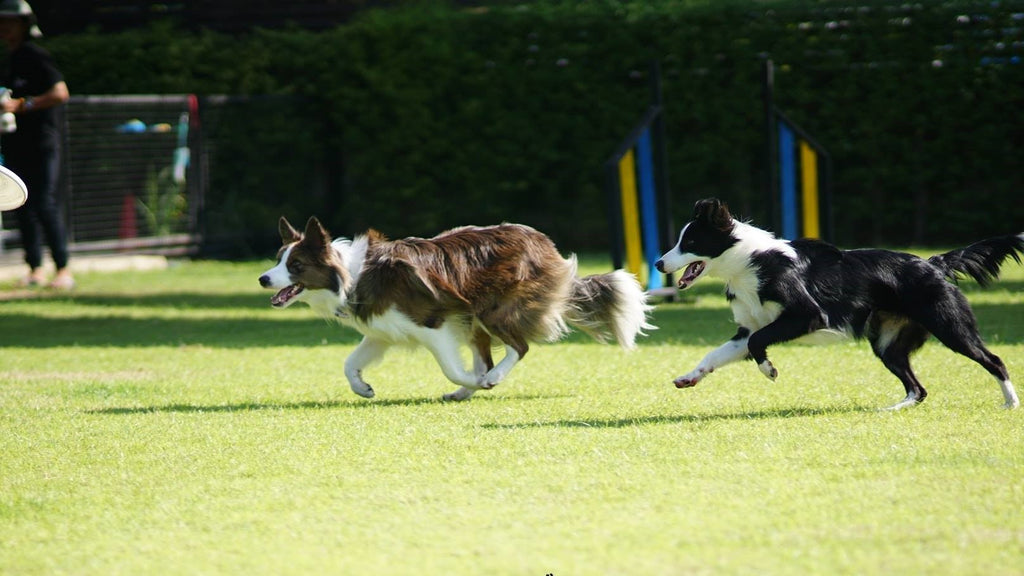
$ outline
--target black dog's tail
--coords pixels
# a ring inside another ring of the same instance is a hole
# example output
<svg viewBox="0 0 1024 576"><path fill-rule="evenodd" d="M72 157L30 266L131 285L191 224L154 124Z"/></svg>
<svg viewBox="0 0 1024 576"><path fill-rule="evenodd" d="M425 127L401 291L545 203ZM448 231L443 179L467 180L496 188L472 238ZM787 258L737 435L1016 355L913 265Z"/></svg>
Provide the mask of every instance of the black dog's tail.
<svg viewBox="0 0 1024 576"><path fill-rule="evenodd" d="M984 287L997 278L1001 267L1007 257L1012 257L1019 265L1021 261L1020 253L1024 253L1024 234L1003 236L982 240L964 248L933 256L928 261L941 269L950 280L955 282L963 275L970 276Z"/></svg>

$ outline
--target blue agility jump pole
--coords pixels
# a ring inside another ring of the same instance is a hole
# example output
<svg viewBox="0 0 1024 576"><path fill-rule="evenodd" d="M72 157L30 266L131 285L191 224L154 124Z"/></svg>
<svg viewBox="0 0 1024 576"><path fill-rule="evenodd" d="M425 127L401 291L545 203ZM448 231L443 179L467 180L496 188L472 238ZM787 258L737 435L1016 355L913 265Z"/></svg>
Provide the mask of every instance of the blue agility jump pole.
<svg viewBox="0 0 1024 576"><path fill-rule="evenodd" d="M795 239L801 236L819 237L832 242L833 230L831 188L831 157L827 150L808 133L779 110L774 103L774 68L771 60L764 60L763 89L766 138L766 193L774 222L783 238ZM797 179L797 166L796 149L799 142L801 178Z"/></svg>
<svg viewBox="0 0 1024 576"><path fill-rule="evenodd" d="M791 240L797 238L799 234L798 224L799 220L796 184L796 164L794 150L794 135L789 126L784 123L778 123L778 144L780 180L781 234L783 238Z"/></svg>
<svg viewBox="0 0 1024 576"><path fill-rule="evenodd" d="M636 164L639 187L641 228L645 258L648 266L647 286L648 290L655 290L663 287L662 276L653 265L661 257L661 248L659 239L660 233L655 183L655 177L650 128L643 131L637 142Z"/></svg>

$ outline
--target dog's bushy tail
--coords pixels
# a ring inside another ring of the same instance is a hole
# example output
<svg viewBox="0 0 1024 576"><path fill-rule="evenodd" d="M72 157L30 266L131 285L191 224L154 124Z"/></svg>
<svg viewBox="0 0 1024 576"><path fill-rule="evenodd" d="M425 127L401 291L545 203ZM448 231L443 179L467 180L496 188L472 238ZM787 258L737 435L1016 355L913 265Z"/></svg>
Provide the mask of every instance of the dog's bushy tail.
<svg viewBox="0 0 1024 576"><path fill-rule="evenodd" d="M928 261L941 269L950 280L955 282L963 275L971 277L981 285L986 286L998 277L1000 269L1007 257L1012 257L1017 263L1021 263L1021 253L1024 253L1024 234L1003 236L982 240L964 248L933 256Z"/></svg>
<svg viewBox="0 0 1024 576"><path fill-rule="evenodd" d="M648 320L648 313L654 308L647 303L647 295L634 276L623 270L618 270L614 272L574 279L565 320L602 343L613 337L623 348L633 349L637 336L645 335L644 330L656 329Z"/></svg>

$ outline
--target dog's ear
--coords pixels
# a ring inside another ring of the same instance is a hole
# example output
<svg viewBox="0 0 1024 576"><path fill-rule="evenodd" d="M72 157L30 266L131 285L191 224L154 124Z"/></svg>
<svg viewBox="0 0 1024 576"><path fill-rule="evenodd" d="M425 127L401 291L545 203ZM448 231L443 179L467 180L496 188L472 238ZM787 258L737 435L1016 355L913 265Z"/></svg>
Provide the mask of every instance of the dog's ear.
<svg viewBox="0 0 1024 576"><path fill-rule="evenodd" d="M279 231L283 245L286 245L300 240L302 235L290 224L284 216L281 216L279 220Z"/></svg>
<svg viewBox="0 0 1024 576"><path fill-rule="evenodd" d="M330 235L317 218L313 215L307 222L304 236L311 247L325 249L331 244L331 239Z"/></svg>
<svg viewBox="0 0 1024 576"><path fill-rule="evenodd" d="M698 201L695 205L693 220L707 223L715 229L726 231L731 229L733 218L729 211L727 204L716 198L709 198Z"/></svg>

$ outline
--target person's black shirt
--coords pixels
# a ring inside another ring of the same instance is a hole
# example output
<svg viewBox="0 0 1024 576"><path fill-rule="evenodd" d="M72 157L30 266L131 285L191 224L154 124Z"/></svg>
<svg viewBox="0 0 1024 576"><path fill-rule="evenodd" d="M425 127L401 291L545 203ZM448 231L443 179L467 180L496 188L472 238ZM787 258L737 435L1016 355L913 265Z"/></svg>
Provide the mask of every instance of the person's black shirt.
<svg viewBox="0 0 1024 576"><path fill-rule="evenodd" d="M25 98L42 94L64 79L63 75L55 66L53 58L46 50L27 40L10 55L9 75L5 80L4 86L11 89L13 98ZM38 150L54 149L60 145L63 119L62 115L63 105L42 110L34 110L17 114L17 130L13 133L3 135L2 150L5 155Z"/></svg>

